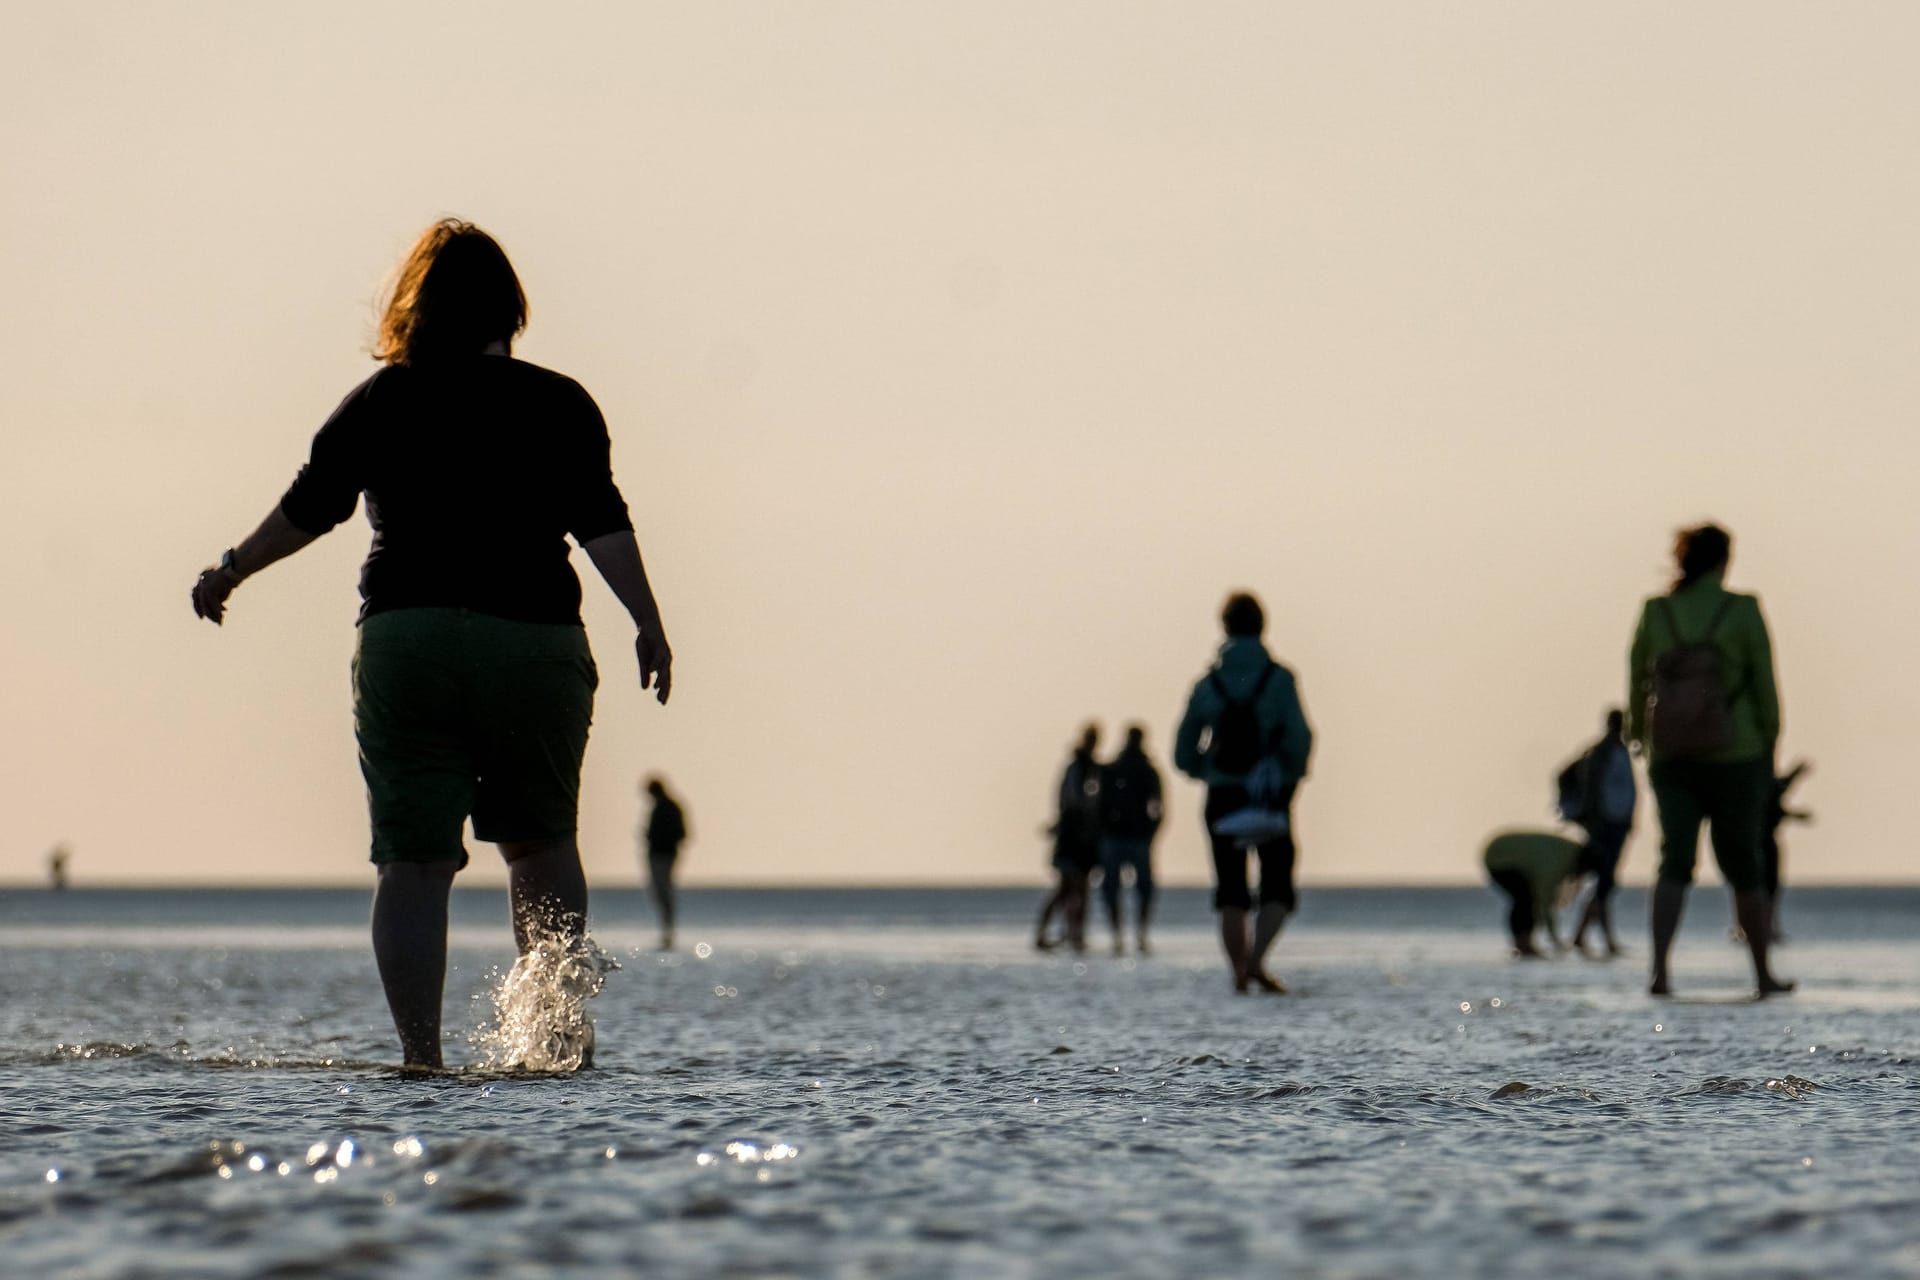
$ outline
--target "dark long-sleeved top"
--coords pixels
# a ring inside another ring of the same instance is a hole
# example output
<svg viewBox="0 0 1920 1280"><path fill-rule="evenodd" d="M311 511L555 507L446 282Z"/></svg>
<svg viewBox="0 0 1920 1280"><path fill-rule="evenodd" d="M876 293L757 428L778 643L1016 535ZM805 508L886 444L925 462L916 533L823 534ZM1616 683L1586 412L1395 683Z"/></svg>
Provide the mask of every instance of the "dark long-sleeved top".
<svg viewBox="0 0 1920 1280"><path fill-rule="evenodd" d="M674 855L688 834L682 809L670 796L662 795L654 800L645 831L645 844L650 855Z"/></svg>
<svg viewBox="0 0 1920 1280"><path fill-rule="evenodd" d="M588 393L569 377L505 356L473 355L419 366L387 366L352 391L314 437L310 458L283 497L280 511L306 533L322 534L350 517L362 492L374 537L361 574L362 616L405 607L458 607L517 621L579 624L580 586L569 560L568 533L581 543L632 527L625 502L611 474L609 439L604 419Z"/></svg>
<svg viewBox="0 0 1920 1280"><path fill-rule="evenodd" d="M1100 767L1100 825L1102 834L1135 838L1150 837L1157 831L1162 815L1162 784L1159 774L1143 750L1124 748L1113 760Z"/></svg>
<svg viewBox="0 0 1920 1280"><path fill-rule="evenodd" d="M1709 641L1720 651L1731 704L1734 740L1714 760L1739 761L1770 758L1781 731L1781 705L1768 630L1757 596L1728 592L1718 571L1666 596L1644 602L1630 648L1626 730L1627 741L1650 743L1649 699L1654 687L1654 664L1659 657L1683 643L1707 639L1708 626L1720 615ZM1675 635L1669 621L1679 625L1683 634Z"/></svg>
<svg viewBox="0 0 1920 1280"><path fill-rule="evenodd" d="M1175 736L1172 762L1183 773L1216 787L1243 785L1244 778L1214 765L1209 732L1227 709L1211 677L1217 674L1230 695L1238 700L1251 697L1263 673L1271 666L1273 671L1255 709L1263 742L1282 764L1289 786L1306 777L1314 737L1304 714L1294 674L1284 665L1274 662L1259 639L1246 637L1229 639L1221 648L1215 667L1195 684Z"/></svg>

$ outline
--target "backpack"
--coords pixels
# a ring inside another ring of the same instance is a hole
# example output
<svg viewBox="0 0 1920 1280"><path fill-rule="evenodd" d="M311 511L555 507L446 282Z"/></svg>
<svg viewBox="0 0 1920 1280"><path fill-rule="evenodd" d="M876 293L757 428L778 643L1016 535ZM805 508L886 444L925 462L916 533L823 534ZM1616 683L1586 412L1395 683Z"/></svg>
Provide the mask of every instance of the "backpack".
<svg viewBox="0 0 1920 1280"><path fill-rule="evenodd" d="M1261 675L1250 696L1245 701L1233 700L1218 672L1209 677L1211 685L1224 704L1222 712L1212 726L1208 751L1209 762L1215 770L1229 774L1248 776L1268 753L1258 717L1258 704L1275 671L1275 665L1270 663Z"/></svg>
<svg viewBox="0 0 1920 1280"><path fill-rule="evenodd" d="M1576 825L1584 825L1588 816L1591 799L1588 787L1589 757L1585 753L1566 765L1557 775L1555 808L1562 819Z"/></svg>
<svg viewBox="0 0 1920 1280"><path fill-rule="evenodd" d="M1724 597L1702 636L1694 641L1686 639L1666 599L1655 601L1677 644L1654 659L1652 688L1648 707L1652 753L1657 757L1671 759L1698 759L1713 756L1733 744L1732 696L1725 678L1723 656L1711 638L1734 600Z"/></svg>

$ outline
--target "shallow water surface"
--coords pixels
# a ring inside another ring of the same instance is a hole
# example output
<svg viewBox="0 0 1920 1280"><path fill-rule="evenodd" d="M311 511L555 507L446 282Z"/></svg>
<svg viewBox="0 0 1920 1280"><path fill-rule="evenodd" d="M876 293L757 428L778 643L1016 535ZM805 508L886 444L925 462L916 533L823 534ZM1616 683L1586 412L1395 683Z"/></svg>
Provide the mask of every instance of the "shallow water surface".
<svg viewBox="0 0 1920 1280"><path fill-rule="evenodd" d="M596 1275L919 1276L1547 1274L1725 1276L1920 1274L1920 953L1910 935L1920 892L1807 890L1792 897L1780 967L1805 985L1788 1000L1750 1002L1721 892L1698 891L1675 967L1682 1000L1646 997L1640 898L1621 903L1629 961L1512 963L1502 953L1499 902L1483 891L1312 891L1274 958L1293 995L1237 998L1228 990L1202 895L1172 894L1152 958L1037 955L1023 945L1038 892L689 893L681 953L657 955L638 894L598 894L595 936L621 964L596 1002L597 1066L576 1075L399 1075L356 892L0 894L0 1236L8 1273L83 1277ZM449 1060L472 1063L511 946L498 894L457 895Z"/></svg>

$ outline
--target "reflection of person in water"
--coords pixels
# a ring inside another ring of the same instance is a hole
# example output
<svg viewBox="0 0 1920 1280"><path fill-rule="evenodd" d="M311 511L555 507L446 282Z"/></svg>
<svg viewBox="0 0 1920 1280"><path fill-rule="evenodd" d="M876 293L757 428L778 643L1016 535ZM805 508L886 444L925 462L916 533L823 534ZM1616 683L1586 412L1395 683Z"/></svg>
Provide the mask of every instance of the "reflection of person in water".
<svg viewBox="0 0 1920 1280"><path fill-rule="evenodd" d="M1509 925L1516 957L1544 958L1533 942L1536 929L1544 925L1555 951L1565 949L1556 924L1555 908L1560 895L1580 873L1582 845L1551 832L1514 831L1502 833L1490 839L1482 857L1491 882L1510 898Z"/></svg>
<svg viewBox="0 0 1920 1280"><path fill-rule="evenodd" d="M51 889L58 891L68 888L68 866L71 855L70 847L65 842L55 845L48 855L48 869Z"/></svg>

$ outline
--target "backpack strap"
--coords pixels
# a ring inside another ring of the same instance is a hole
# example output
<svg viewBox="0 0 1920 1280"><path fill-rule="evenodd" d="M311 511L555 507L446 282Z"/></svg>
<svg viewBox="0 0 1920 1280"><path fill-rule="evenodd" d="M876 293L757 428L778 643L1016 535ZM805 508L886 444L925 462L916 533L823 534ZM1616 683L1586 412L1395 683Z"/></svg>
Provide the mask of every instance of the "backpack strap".
<svg viewBox="0 0 1920 1280"><path fill-rule="evenodd" d="M1671 607L1671 595L1657 598L1656 603L1663 618L1677 645L1690 643L1680 628L1677 617ZM1704 642L1711 639L1734 602L1733 593L1725 593L1699 639Z"/></svg>

